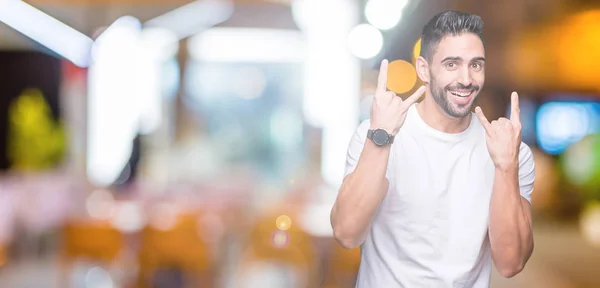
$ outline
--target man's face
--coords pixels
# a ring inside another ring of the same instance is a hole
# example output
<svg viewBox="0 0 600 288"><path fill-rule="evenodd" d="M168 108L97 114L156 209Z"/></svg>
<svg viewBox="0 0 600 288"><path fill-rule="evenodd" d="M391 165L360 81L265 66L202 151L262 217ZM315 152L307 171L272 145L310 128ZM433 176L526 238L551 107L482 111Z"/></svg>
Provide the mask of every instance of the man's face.
<svg viewBox="0 0 600 288"><path fill-rule="evenodd" d="M479 93L484 84L485 76L485 52L483 43L477 35L470 33L464 33L458 36L447 36L442 39L437 46L429 66L430 81L429 86L432 96L440 107L451 117L460 118L469 115L474 104L475 99Z"/></svg>

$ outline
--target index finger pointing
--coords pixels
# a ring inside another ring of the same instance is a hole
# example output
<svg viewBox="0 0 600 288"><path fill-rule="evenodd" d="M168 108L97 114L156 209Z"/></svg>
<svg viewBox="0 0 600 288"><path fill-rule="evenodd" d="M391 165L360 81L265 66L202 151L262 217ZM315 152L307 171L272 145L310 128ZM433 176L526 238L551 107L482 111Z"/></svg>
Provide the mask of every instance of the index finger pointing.
<svg viewBox="0 0 600 288"><path fill-rule="evenodd" d="M510 118L511 122L515 123L519 123L520 121L520 116L519 97L517 93L518 92L512 92L511 97L511 113Z"/></svg>
<svg viewBox="0 0 600 288"><path fill-rule="evenodd" d="M377 91L381 93L386 91L387 85L388 64L388 61L389 60L385 59L381 61L379 76L378 78Z"/></svg>

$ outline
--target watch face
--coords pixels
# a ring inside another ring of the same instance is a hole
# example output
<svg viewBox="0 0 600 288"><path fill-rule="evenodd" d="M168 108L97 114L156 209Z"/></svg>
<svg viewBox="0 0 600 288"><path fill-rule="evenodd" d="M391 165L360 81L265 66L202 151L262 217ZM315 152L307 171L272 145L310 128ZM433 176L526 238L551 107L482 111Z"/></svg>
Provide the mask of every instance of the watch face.
<svg viewBox="0 0 600 288"><path fill-rule="evenodd" d="M384 145L388 144L389 140L389 138L388 134L385 130L381 129L378 129L373 131L373 141L378 145Z"/></svg>

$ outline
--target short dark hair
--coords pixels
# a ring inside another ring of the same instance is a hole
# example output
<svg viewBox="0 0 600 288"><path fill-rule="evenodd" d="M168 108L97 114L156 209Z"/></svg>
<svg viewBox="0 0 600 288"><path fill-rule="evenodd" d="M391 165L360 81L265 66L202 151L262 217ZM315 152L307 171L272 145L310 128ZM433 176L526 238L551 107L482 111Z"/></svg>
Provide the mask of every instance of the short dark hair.
<svg viewBox="0 0 600 288"><path fill-rule="evenodd" d="M483 43L483 21L480 16L477 15L454 11L447 11L436 15L425 25L422 32L421 43L420 56L424 57L428 62L432 59L435 50L440 41L446 36L457 36L466 33L472 33L478 35Z"/></svg>

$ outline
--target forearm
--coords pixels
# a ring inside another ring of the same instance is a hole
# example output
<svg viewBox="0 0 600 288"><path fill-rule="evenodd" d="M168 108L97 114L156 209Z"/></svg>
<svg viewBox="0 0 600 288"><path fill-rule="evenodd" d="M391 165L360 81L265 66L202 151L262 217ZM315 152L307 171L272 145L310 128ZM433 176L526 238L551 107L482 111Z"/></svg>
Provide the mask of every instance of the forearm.
<svg viewBox="0 0 600 288"><path fill-rule="evenodd" d="M371 141L367 141L359 159L356 169L345 178L331 213L331 221L336 240L345 248L350 249L360 245L363 242L372 221L379 206L387 193L388 185L386 174L391 146L382 147L378 147Z"/></svg>
<svg viewBox="0 0 600 288"><path fill-rule="evenodd" d="M517 274L523 269L533 250L533 241L531 217L529 207L523 206L529 203L520 196L519 188L518 163L507 169L496 168L490 207L489 233L492 255L498 271L505 277L511 277Z"/></svg>

